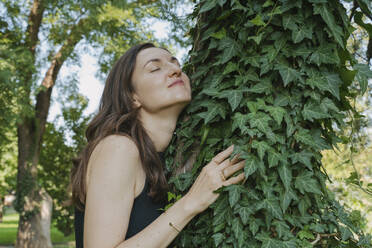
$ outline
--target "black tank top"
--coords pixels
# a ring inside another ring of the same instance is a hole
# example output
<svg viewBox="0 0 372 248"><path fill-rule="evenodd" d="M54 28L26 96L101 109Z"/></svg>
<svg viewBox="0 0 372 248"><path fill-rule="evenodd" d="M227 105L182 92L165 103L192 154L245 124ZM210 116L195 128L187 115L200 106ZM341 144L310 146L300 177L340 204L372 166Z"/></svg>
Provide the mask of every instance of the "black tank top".
<svg viewBox="0 0 372 248"><path fill-rule="evenodd" d="M146 176L145 184L142 191L134 200L129 221L128 228L126 235L125 240L133 236L142 230L151 223L164 212L164 211L159 208L164 208L166 204L155 203L152 198L147 195L149 191L150 187ZM84 219L84 211L80 211L79 209L75 208L75 218L74 220L75 232L76 248L83 248ZM164 163L164 155L162 152L158 152L158 153ZM173 247L172 244L167 247Z"/></svg>

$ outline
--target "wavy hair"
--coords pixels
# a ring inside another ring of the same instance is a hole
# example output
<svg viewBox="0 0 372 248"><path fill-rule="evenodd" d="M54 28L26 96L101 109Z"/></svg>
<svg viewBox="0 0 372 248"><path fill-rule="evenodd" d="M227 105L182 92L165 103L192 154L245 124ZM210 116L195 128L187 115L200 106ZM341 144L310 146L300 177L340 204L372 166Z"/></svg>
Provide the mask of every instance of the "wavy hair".
<svg viewBox="0 0 372 248"><path fill-rule="evenodd" d="M86 195L86 177L88 162L91 155L97 144L104 138L112 134L128 136L133 140L138 148L143 168L150 185L150 191L148 195L152 197L156 202L164 201L169 187L164 172L162 163L153 143L144 128L138 117L140 107L135 107L132 95L134 92L132 81L132 76L136 62L136 58L139 52L147 48L156 47L151 43L143 43L132 47L124 53L114 65L106 80L104 90L100 102L98 113L89 124L86 131L87 144L78 158L74 159L71 177L72 201L81 211L84 207Z"/></svg>

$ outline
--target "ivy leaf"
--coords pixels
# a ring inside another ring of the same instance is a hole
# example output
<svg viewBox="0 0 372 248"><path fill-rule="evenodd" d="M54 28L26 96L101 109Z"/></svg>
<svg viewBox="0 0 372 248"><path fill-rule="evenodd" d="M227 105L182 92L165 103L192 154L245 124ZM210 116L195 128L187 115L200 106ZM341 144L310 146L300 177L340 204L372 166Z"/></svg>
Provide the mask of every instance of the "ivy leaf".
<svg viewBox="0 0 372 248"><path fill-rule="evenodd" d="M323 111L320 107L320 106L312 102L305 104L302 114L305 120L308 120L313 121L313 119L317 119L328 118L330 115L327 113L323 112Z"/></svg>
<svg viewBox="0 0 372 248"><path fill-rule="evenodd" d="M312 170L311 157L314 155L310 151L304 150L299 153L295 153L291 155L292 164L293 163L300 162L304 164L310 170Z"/></svg>
<svg viewBox="0 0 372 248"><path fill-rule="evenodd" d="M300 129L294 136L296 140L305 144L310 145L314 145L314 141L312 136L311 135L308 130L302 129Z"/></svg>
<svg viewBox="0 0 372 248"><path fill-rule="evenodd" d="M249 222L249 229L252 233L254 235L256 234L259 228L258 220L255 218L251 218Z"/></svg>
<svg viewBox="0 0 372 248"><path fill-rule="evenodd" d="M248 155L244 156L243 154L242 158L246 160L244 169L245 177L246 178L252 174L257 170L258 166L258 160L255 156L251 155Z"/></svg>
<svg viewBox="0 0 372 248"><path fill-rule="evenodd" d="M282 19L282 23L283 27L285 30L288 29L293 30L297 29L296 21L295 20L295 16L291 14L286 14L284 15L283 15Z"/></svg>
<svg viewBox="0 0 372 248"><path fill-rule="evenodd" d="M364 64L357 64L353 66L353 69L357 70L356 78L360 85L360 91L362 95L365 93L368 85L368 79L371 79L372 77L372 71L370 70L368 65Z"/></svg>
<svg viewBox="0 0 372 248"><path fill-rule="evenodd" d="M281 221L276 220L272 222L274 223L272 224L276 227L275 229L279 237L280 238L284 236L285 234L290 232L290 229L288 225L283 221Z"/></svg>
<svg viewBox="0 0 372 248"><path fill-rule="evenodd" d="M226 110L224 106L214 101L210 101L200 104L203 106L208 108L208 110L197 115L204 119L204 124L205 124L209 123L212 119L218 115L219 115L224 119L226 115Z"/></svg>
<svg viewBox="0 0 372 248"><path fill-rule="evenodd" d="M279 106L284 107L282 106L287 106L289 102L289 96L285 94L281 93L277 95L274 101L274 106Z"/></svg>
<svg viewBox="0 0 372 248"><path fill-rule="evenodd" d="M340 77L336 74L329 73L325 73L323 76L319 77L312 77L310 78L306 81L309 85L314 86L318 88L323 91L328 91L333 95L339 100L339 87L341 83L341 81Z"/></svg>
<svg viewBox="0 0 372 248"><path fill-rule="evenodd" d="M313 177L312 179L313 173L311 172L306 171L301 173L297 176L295 180L295 186L303 195L305 192L309 192L317 194L322 194L320 189L319 187L319 183Z"/></svg>
<svg viewBox="0 0 372 248"><path fill-rule="evenodd" d="M270 236L266 233L258 233L260 234L256 235L256 239L260 240L262 243L261 248L275 248L279 247L277 243L274 239L270 238Z"/></svg>
<svg viewBox="0 0 372 248"><path fill-rule="evenodd" d="M228 90L228 91L221 93L224 95L222 96L227 98L233 112L237 107L238 107L241 101L243 96L243 92L240 90Z"/></svg>
<svg viewBox="0 0 372 248"><path fill-rule="evenodd" d="M305 38L312 39L312 32L311 27L308 27L304 25L301 26L293 30L292 31L292 40L294 43L298 43L302 41Z"/></svg>
<svg viewBox="0 0 372 248"><path fill-rule="evenodd" d="M294 55L302 57L304 59L306 59L313 51L313 50L307 47L302 42L299 47L294 50Z"/></svg>
<svg viewBox="0 0 372 248"><path fill-rule="evenodd" d="M341 226L339 227L340 229L341 235L341 239L345 241L349 239L353 234L352 233L349 229L348 227Z"/></svg>
<svg viewBox="0 0 372 248"><path fill-rule="evenodd" d="M312 62L319 66L324 63L329 64L338 64L340 61L338 55L334 52L335 46L330 45L328 44L329 45L324 45L320 46L317 50L314 51L310 57L310 62Z"/></svg>
<svg viewBox="0 0 372 248"><path fill-rule="evenodd" d="M286 165L282 165L280 166L279 167L279 175L284 185L286 190L289 190L292 178L292 172Z"/></svg>
<svg viewBox="0 0 372 248"><path fill-rule="evenodd" d="M270 81L266 80L264 80L259 83L248 89L246 90L249 92L258 93L262 93L267 92L271 89L271 85Z"/></svg>
<svg viewBox="0 0 372 248"><path fill-rule="evenodd" d="M257 26L264 26L265 24L262 20L261 16L259 15L260 14L256 15L254 19L250 20L250 22Z"/></svg>
<svg viewBox="0 0 372 248"><path fill-rule="evenodd" d="M297 196L293 191L291 188L287 190L283 190L279 192L281 193L280 196L281 196L280 199L281 207L284 213L285 213L288 207L292 200L297 200Z"/></svg>
<svg viewBox="0 0 372 248"><path fill-rule="evenodd" d="M229 202L231 207L233 207L239 200L242 192L244 192L240 185L230 185L227 189L229 193Z"/></svg>
<svg viewBox="0 0 372 248"><path fill-rule="evenodd" d="M266 151L270 149L270 146L264 141L260 141L254 140L252 144L252 147L256 149L257 149L258 154L261 160L262 160L264 156Z"/></svg>
<svg viewBox="0 0 372 248"><path fill-rule="evenodd" d="M262 203L269 212L271 214L276 218L277 218L281 220L283 216L282 217L282 212L280 207L279 204L278 200L274 197L272 197L264 199Z"/></svg>
<svg viewBox="0 0 372 248"><path fill-rule="evenodd" d="M261 33L255 36L250 36L249 35L248 40L254 40L257 45L258 45L260 44L263 37L263 33Z"/></svg>
<svg viewBox="0 0 372 248"><path fill-rule="evenodd" d="M239 218L234 218L232 221L232 230L235 236L239 243L243 243L245 238L244 230Z"/></svg>
<svg viewBox="0 0 372 248"><path fill-rule="evenodd" d="M238 112L237 113L236 112L232 118L233 121L232 126L232 132L237 128L239 128L244 134L247 129L248 129L246 125L248 121L248 116L242 114Z"/></svg>
<svg viewBox="0 0 372 248"><path fill-rule="evenodd" d="M225 238L224 234L220 233L216 233L212 235L212 237L214 241L215 246L218 247L222 242Z"/></svg>
<svg viewBox="0 0 372 248"><path fill-rule="evenodd" d="M298 208L301 215L301 216L305 216L306 209L308 208L308 207L305 200L304 199L300 199L299 203L298 204Z"/></svg>
<svg viewBox="0 0 372 248"><path fill-rule="evenodd" d="M221 64L227 63L226 62L231 60L231 58L237 55L237 49L234 43L232 44L223 51L222 57L220 61L218 62Z"/></svg>
<svg viewBox="0 0 372 248"><path fill-rule="evenodd" d="M279 125L281 124L283 117L286 113L285 109L284 109L280 107L269 106L266 108L274 119L278 124Z"/></svg>
<svg viewBox="0 0 372 248"><path fill-rule="evenodd" d="M330 8L327 4L313 4L314 8L314 14L320 14L322 18L325 22L330 30L332 34L341 47L344 49L343 36L342 29L335 22L334 16L333 16L331 12L329 11L333 9L334 8Z"/></svg>
<svg viewBox="0 0 372 248"><path fill-rule="evenodd" d="M237 64L230 61L226 66L223 72L223 75L226 75L230 73L231 72L236 71L238 70L238 66Z"/></svg>
<svg viewBox="0 0 372 248"><path fill-rule="evenodd" d="M252 128L256 127L261 131L265 133L269 131L269 128L268 123L271 119L268 115L261 113L259 113L253 116L255 117L250 120L250 125Z"/></svg>
<svg viewBox="0 0 372 248"><path fill-rule="evenodd" d="M241 218L244 225L247 225L249 218L249 216L253 214L254 213L250 207L242 207L240 208L239 208L238 212Z"/></svg>
<svg viewBox="0 0 372 248"><path fill-rule="evenodd" d="M204 5L201 8L199 12L200 13L202 13L210 10L214 8L216 5L217 4L216 1L206 1Z"/></svg>
<svg viewBox="0 0 372 248"><path fill-rule="evenodd" d="M323 111L324 112L328 112L326 113L332 112L329 110L331 110L337 113L339 112L339 110L335 105L332 100L331 100L328 98L324 98L321 103L320 106L320 107Z"/></svg>
<svg viewBox="0 0 372 248"><path fill-rule="evenodd" d="M221 39L225 37L226 37L226 32L225 28L220 29L219 31L212 34L211 33L211 37L213 37L220 40Z"/></svg>
<svg viewBox="0 0 372 248"><path fill-rule="evenodd" d="M282 243L284 248L297 248L298 246L298 245L295 239L289 239L291 240L283 241Z"/></svg>
<svg viewBox="0 0 372 248"><path fill-rule="evenodd" d="M269 168L271 168L277 165L278 165L279 160L281 155L278 153L273 149L269 149L268 154L268 158Z"/></svg>
<svg viewBox="0 0 372 248"><path fill-rule="evenodd" d="M288 116L290 115L285 115L284 118L287 125L286 129L286 133L287 137L290 137L292 135L296 128L295 127L293 124L293 123L290 117Z"/></svg>
<svg viewBox="0 0 372 248"><path fill-rule="evenodd" d="M295 80L300 78L301 73L297 71L296 70L284 65L278 65L276 68L278 69L282 79L284 83L284 86L286 86L291 82L295 81Z"/></svg>

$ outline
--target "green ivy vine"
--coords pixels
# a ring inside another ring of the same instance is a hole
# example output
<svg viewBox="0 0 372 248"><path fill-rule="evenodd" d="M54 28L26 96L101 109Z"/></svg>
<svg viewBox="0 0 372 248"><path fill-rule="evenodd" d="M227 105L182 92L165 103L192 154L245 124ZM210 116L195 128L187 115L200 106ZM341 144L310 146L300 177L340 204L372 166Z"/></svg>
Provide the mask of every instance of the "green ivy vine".
<svg viewBox="0 0 372 248"><path fill-rule="evenodd" d="M239 152L246 162L244 170L247 180L242 184L219 188L220 197L204 212L195 217L173 242L178 247L371 247L369 236L363 234L359 227L350 221L349 214L329 193L325 185L327 175L321 164L321 150L330 149L343 140L338 136L336 131L346 126L346 113L355 111L349 101L366 91L368 79L371 75L368 65L358 63L346 49L346 42L352 31L350 21L342 4L336 0L257 0L202 0L196 6L192 15L198 22L190 32L193 43L189 62L184 68L192 80L193 99L181 117L176 130L177 134L167 151L166 167L169 172L187 160L195 150L195 144L200 150L191 171L170 178L169 183L174 185L176 196L187 192L200 171L214 156L232 143L236 145L233 155ZM175 162L176 153L182 154L182 161ZM350 87L355 80L359 83L356 89Z"/></svg>

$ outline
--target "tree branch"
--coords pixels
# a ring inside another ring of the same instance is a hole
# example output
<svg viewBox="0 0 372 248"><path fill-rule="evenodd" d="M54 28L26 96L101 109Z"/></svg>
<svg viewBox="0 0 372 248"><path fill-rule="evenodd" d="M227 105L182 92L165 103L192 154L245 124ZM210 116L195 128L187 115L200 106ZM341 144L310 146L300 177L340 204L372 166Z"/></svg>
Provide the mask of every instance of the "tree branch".
<svg viewBox="0 0 372 248"><path fill-rule="evenodd" d="M54 55L49 67L42 81L43 89L39 91L36 97L36 104L35 108L36 116L35 114L36 120L40 126L40 132L37 138L41 139L44 131L47 118L49 110L52 90L56 80L58 74L62 66L66 59L70 56L76 45L82 38L84 33L86 30L84 27L87 22L88 22L88 18L80 19L80 20L76 25L72 26L69 37L67 38L62 46L56 54Z"/></svg>
<svg viewBox="0 0 372 248"><path fill-rule="evenodd" d="M26 33L27 35L26 39L26 43L33 57L35 54L36 46L39 40L38 39L38 35L40 28L43 15L45 8L44 4L42 0L34 0L29 16L28 20L28 24Z"/></svg>

